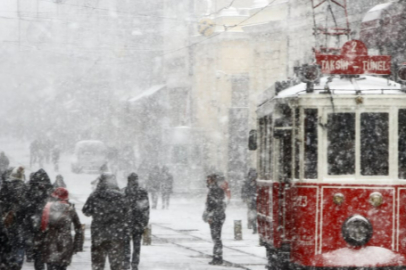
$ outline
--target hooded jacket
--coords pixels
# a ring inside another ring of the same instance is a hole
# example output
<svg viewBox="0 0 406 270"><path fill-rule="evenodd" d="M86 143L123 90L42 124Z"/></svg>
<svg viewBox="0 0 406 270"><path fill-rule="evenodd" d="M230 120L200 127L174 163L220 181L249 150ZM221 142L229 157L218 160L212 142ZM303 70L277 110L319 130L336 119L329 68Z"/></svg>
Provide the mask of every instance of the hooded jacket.
<svg viewBox="0 0 406 270"><path fill-rule="evenodd" d="M148 224L149 220L149 215L150 211L149 200L147 191L139 186L138 175L132 172L128 177L128 182L127 186L125 190L125 200L128 207L127 218L128 229L130 233L142 233L144 229Z"/></svg>
<svg viewBox="0 0 406 270"><path fill-rule="evenodd" d="M21 166L13 169L8 179L2 183L2 187L0 191L0 208L2 211L2 217L4 220L4 224L8 232L11 243L13 246L18 245L24 245L24 220L27 212L26 209L26 198L27 188L23 180L24 170Z"/></svg>
<svg viewBox="0 0 406 270"><path fill-rule="evenodd" d="M39 229L39 223L43 209L52 191L52 185L49 177L46 172L42 168L32 175L32 177L28 183L27 200L27 223L30 229L35 230Z"/></svg>
<svg viewBox="0 0 406 270"><path fill-rule="evenodd" d="M104 173L100 176L100 180L96 189L88 198L82 210L83 213L87 216L92 217L91 229L92 245L99 245L105 241L118 240L124 239L124 236L127 229L126 226L127 225L126 220L127 208L125 202L124 194L120 192L115 183L114 175L108 173Z"/></svg>
<svg viewBox="0 0 406 270"><path fill-rule="evenodd" d="M215 222L224 222L225 218L226 218L225 211L226 205L224 199L225 201L225 194L224 190L220 187L218 186L217 179L218 181L217 176L215 176L216 182L210 186L209 187L209 191L207 197L206 204L206 208L205 212L207 213L207 219L212 221Z"/></svg>
<svg viewBox="0 0 406 270"><path fill-rule="evenodd" d="M45 263L49 263L66 265L70 264L73 253L81 250L81 242L83 235L79 218L75 210L73 205L68 202L68 191L64 188L58 188L51 194L51 201L47 203L42 214L41 230L44 232L44 238L42 248L42 255ZM75 232L74 238L72 237L71 230L72 224L73 224Z"/></svg>

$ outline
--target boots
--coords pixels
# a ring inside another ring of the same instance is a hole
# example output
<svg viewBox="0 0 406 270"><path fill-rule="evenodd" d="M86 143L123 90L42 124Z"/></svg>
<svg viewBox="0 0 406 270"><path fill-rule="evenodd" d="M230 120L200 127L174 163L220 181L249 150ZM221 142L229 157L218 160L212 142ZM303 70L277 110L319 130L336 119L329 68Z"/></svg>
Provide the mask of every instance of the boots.
<svg viewBox="0 0 406 270"><path fill-rule="evenodd" d="M223 263L223 259L220 257L214 257L212 261L208 263L211 265L222 265Z"/></svg>

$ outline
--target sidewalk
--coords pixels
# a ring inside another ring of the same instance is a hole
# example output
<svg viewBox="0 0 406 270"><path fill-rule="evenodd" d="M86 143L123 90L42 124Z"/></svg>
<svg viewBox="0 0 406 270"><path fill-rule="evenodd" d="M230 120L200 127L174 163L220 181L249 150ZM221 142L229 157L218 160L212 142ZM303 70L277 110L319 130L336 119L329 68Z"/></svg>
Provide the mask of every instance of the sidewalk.
<svg viewBox="0 0 406 270"><path fill-rule="evenodd" d="M213 245L208 224L203 222L201 218L203 212L205 196L194 198L173 198L169 210L151 209L152 246L141 246L141 261L139 269L152 270L176 270L180 269L191 270L215 269L219 270L232 269L242 269L263 270L266 263L265 248L259 245L258 235L247 229L246 211L245 207L233 203L227 207L227 218L222 230L223 249L225 264L221 266L212 266L207 264L211 259ZM90 230L87 228L84 251L75 255L72 263L68 269L73 270L91 270L90 247ZM243 240L239 241L234 240L234 220L242 220L243 230ZM32 263L25 263L23 270L30 270L34 268ZM81 209L82 205L78 205L77 209ZM86 219L86 224L90 221Z"/></svg>

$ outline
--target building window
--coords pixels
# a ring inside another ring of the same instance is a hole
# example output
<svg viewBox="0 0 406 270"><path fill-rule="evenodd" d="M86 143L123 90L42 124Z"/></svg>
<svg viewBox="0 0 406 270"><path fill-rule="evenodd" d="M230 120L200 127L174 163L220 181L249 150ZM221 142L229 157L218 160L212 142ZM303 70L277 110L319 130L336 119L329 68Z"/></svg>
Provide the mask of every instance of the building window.
<svg viewBox="0 0 406 270"><path fill-rule="evenodd" d="M389 117L389 113L361 113L361 175L369 176L376 175L388 175L389 171Z"/></svg>
<svg viewBox="0 0 406 270"><path fill-rule="evenodd" d="M351 175L355 174L355 113L336 113L328 115L328 136L327 158L328 164L328 175Z"/></svg>

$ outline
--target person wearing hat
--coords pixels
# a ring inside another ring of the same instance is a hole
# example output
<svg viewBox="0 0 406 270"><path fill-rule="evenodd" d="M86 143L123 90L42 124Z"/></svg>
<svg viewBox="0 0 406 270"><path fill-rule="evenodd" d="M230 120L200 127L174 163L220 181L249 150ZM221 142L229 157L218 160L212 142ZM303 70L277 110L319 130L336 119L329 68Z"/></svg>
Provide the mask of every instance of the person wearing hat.
<svg viewBox="0 0 406 270"><path fill-rule="evenodd" d="M73 254L81 250L81 240L83 236L80 221L73 204L69 203L69 194L67 189L60 187L55 190L51 195L50 201L46 204L42 214L40 228L44 235L42 250L43 260L47 265L47 270L66 270L71 261ZM75 231L74 239L71 234L71 233L72 223Z"/></svg>
<svg viewBox="0 0 406 270"><path fill-rule="evenodd" d="M126 231L124 226L127 214L127 208L125 202L124 194L120 192L114 175L106 172L101 174L95 191L88 198L82 210L85 216L92 217L91 230L91 257L93 270L100 270L104 269L106 257L108 256L110 264L112 270L119 270L123 269L124 253L124 240Z"/></svg>
<svg viewBox="0 0 406 270"><path fill-rule="evenodd" d="M137 270L140 259L141 238L145 228L148 224L149 220L150 208L149 203L148 194L146 190L139 186L139 181L137 173L131 173L128 177L128 183L125 189L125 198L126 204L129 209L127 215L127 223L128 231L126 236L125 245L125 269L130 269L130 265L132 270ZM130 264L131 258L131 239L133 242L133 248L132 261Z"/></svg>
<svg viewBox="0 0 406 270"><path fill-rule="evenodd" d="M2 211L1 216L3 220L4 226L9 237L10 251L6 256L7 260L7 270L19 270L22 268L25 249L25 243L24 239L25 233L24 221L26 214L26 198L27 188L24 182L25 180L25 172L23 167L20 166L13 169L9 175L5 174L8 178L3 181L1 190L0 191L0 208Z"/></svg>
<svg viewBox="0 0 406 270"><path fill-rule="evenodd" d="M223 262L223 258L221 234L222 228L226 217L225 212L225 193L223 189L219 186L218 181L218 174L212 174L207 177L207 186L209 190L207 197L206 204L206 208L204 213L203 218L205 222L209 223L211 234L212 239L214 243L213 254L213 260L208 264L215 265L221 265Z"/></svg>

